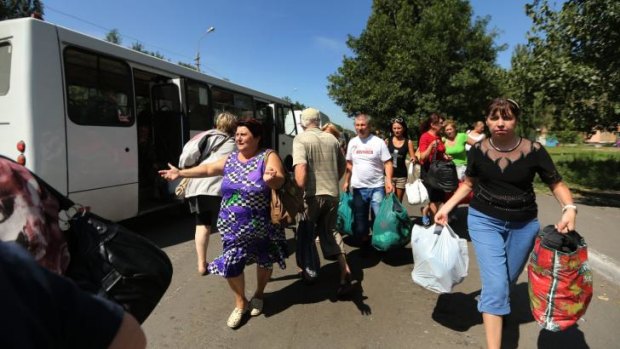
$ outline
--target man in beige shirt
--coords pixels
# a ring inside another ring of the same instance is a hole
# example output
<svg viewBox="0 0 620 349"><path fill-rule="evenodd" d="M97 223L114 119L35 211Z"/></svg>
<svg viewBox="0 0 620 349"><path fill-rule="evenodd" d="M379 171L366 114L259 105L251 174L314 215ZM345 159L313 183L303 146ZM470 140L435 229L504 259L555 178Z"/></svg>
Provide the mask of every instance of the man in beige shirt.
<svg viewBox="0 0 620 349"><path fill-rule="evenodd" d="M293 143L293 162L296 184L305 191L305 209L301 216L297 231L297 237L299 241L297 245L298 255L302 255L300 249L306 250L304 244L314 244L315 231L318 231L322 251L325 258L338 260L340 268L340 286L338 290L338 296L344 296L351 291L350 278L350 270L346 260L346 256L341 235L335 228L339 198L339 181L345 172L346 163L339 146L339 142L332 134L319 130L320 112L315 108L306 108L301 115L301 122L304 132L296 136ZM301 265L303 278L312 277L305 266Z"/></svg>

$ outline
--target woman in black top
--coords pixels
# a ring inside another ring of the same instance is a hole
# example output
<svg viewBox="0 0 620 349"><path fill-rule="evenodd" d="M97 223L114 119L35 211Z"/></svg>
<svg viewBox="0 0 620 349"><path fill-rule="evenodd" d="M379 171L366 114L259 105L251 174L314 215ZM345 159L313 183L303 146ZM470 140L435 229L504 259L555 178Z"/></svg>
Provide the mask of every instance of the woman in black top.
<svg viewBox="0 0 620 349"><path fill-rule="evenodd" d="M487 108L486 124L491 133L491 137L475 144L468 153L468 163L464 182L449 201L436 213L435 222L446 225L449 211L473 190L474 196L469 206L468 225L480 271L482 287L478 310L482 313L488 348L500 348L503 316L510 313L509 295L510 289L521 273L540 227L537 218L537 208L533 186L533 180L536 173L547 184L562 207L560 220L556 225L557 230L564 233L574 230L577 210L568 187L564 184L549 155L540 143L521 138L515 133L520 111L518 104L512 100L500 98L492 101Z"/></svg>
<svg viewBox="0 0 620 349"><path fill-rule="evenodd" d="M409 155L411 163L416 164L415 150L413 142L408 137L408 128L403 118L395 118L391 120L391 137L385 140L389 150L392 155L393 171L392 179L396 194L400 202L402 202L407 178L407 168L406 157Z"/></svg>

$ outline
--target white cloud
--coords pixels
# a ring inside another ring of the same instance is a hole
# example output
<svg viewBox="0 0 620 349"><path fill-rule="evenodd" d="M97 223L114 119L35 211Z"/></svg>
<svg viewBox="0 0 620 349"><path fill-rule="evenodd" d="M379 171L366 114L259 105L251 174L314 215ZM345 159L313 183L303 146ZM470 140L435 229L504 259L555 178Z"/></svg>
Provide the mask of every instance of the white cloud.
<svg viewBox="0 0 620 349"><path fill-rule="evenodd" d="M313 38L316 45L320 48L342 54L348 51L348 47L347 47L345 42L330 38L318 36Z"/></svg>

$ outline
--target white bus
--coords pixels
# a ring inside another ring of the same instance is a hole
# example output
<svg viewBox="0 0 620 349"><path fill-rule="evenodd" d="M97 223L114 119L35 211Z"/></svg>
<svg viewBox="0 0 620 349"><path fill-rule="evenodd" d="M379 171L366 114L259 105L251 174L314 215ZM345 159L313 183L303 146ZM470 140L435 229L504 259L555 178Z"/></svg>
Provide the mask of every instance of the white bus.
<svg viewBox="0 0 620 349"><path fill-rule="evenodd" d="M285 100L200 73L154 57L42 21L30 18L12 20L0 21L0 154L22 163L72 200L109 219L122 220L174 204L173 187L160 179L156 172L169 162L176 165L184 143L195 133L212 127L214 115L221 111L230 111L242 117L255 117L263 122L266 131L262 138L263 146L276 149L290 168L293 138L297 133L292 106Z"/></svg>

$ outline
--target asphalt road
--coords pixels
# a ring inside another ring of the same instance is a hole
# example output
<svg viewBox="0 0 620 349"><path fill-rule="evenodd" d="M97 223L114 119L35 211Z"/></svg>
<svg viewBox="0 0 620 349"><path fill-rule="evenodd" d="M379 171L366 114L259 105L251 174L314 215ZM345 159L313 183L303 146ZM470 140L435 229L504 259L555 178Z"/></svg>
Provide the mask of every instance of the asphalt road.
<svg viewBox="0 0 620 349"><path fill-rule="evenodd" d="M413 265L411 249L407 247L384 254L375 254L363 259L356 247L346 246L355 281L353 295L348 299L340 300L336 298L338 263L323 260L318 283L308 286L297 278L294 253L288 257L286 270L275 269L272 280L267 286L264 314L250 319L237 330L230 330L225 322L234 305L233 297L224 279L218 276L198 276L195 270L192 218L168 212L147 217L130 223L131 227L154 240L169 254L175 269L171 286L155 310L143 325L151 348L433 348L484 348L484 338L481 317L476 308L475 296L479 294L479 274L471 244L469 276L449 294L438 295L413 284L411 277ZM594 296L587 312L577 326L568 331L557 333L542 331L532 318L530 311L526 275L521 276L512 298L512 314L507 317L504 332L504 348L616 348L620 339L617 326L620 321L620 287L600 272L594 264ZM620 240L611 222L620 215L620 208L615 208L580 205L577 227L596 255L610 257L600 265L613 264L618 260ZM540 196L539 200L541 225L552 224L559 218L559 207L551 196ZM211 237L208 255L210 260L222 251L219 234ZM246 268L247 293L249 298L255 285L255 266ZM466 237L464 209L460 209L454 227L459 234ZM287 229L291 250L294 252L293 232ZM408 207L412 215L420 215L417 207Z"/></svg>

